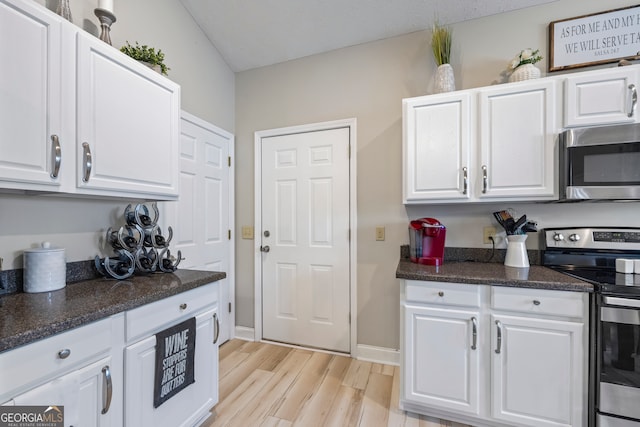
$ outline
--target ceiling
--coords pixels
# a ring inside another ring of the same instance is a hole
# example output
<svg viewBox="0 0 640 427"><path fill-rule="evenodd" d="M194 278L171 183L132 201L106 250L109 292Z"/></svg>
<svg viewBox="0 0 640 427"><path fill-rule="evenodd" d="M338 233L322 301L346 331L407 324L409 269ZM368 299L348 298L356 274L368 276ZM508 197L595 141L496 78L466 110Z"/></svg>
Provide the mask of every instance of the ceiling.
<svg viewBox="0 0 640 427"><path fill-rule="evenodd" d="M449 24L551 2L556 0L181 0L191 15L234 72L238 72L345 47L405 34L430 28L436 18L440 24Z"/></svg>

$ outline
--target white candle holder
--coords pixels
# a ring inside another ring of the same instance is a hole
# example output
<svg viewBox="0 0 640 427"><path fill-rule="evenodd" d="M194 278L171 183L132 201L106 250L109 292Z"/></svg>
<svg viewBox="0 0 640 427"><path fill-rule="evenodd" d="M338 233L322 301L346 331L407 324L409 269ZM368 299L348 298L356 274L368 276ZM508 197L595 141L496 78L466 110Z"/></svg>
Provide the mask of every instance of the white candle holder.
<svg viewBox="0 0 640 427"><path fill-rule="evenodd" d="M98 18L101 24L101 33L99 37L101 40L111 45L110 30L111 25L116 22L116 18L114 14L110 11L105 9L97 8L93 10L95 14Z"/></svg>

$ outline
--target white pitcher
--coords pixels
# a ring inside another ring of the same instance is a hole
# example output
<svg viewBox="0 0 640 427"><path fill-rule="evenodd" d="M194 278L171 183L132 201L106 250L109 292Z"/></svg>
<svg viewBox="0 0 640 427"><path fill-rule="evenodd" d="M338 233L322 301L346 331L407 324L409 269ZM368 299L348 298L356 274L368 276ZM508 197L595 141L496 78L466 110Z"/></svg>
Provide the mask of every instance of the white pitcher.
<svg viewBox="0 0 640 427"><path fill-rule="evenodd" d="M507 235L507 250L504 263L505 266L516 267L529 267L530 265L525 242L528 236L525 234L520 235Z"/></svg>

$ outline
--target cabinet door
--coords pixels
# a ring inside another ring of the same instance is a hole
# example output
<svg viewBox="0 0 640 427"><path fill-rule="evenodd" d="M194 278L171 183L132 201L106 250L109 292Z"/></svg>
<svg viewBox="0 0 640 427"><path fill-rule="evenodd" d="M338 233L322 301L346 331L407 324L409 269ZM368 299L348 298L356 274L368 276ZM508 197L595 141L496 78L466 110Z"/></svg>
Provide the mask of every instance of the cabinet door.
<svg viewBox="0 0 640 427"><path fill-rule="evenodd" d="M638 114L636 110L638 86L640 82L638 66L628 66L582 73L568 76L565 81L565 127L638 122Z"/></svg>
<svg viewBox="0 0 640 427"><path fill-rule="evenodd" d="M478 312L413 306L407 305L404 307L405 337L405 348L403 354L403 394L406 401L419 404L425 404L431 407L451 410L472 414L479 414L479 357L481 321Z"/></svg>
<svg viewBox="0 0 640 427"><path fill-rule="evenodd" d="M178 198L178 151L180 106L179 97L179 86L90 35L78 31L77 38L77 186L80 191L101 194L100 189L120 195L140 195L160 199ZM89 160L87 150L92 154Z"/></svg>
<svg viewBox="0 0 640 427"><path fill-rule="evenodd" d="M52 135L56 134L61 139L60 89L61 69L61 23L57 18L34 2L0 0L0 56L2 63L0 70L0 156L0 187L24 189L52 189L59 185L59 179L51 176L59 174L52 153L53 148Z"/></svg>
<svg viewBox="0 0 640 427"><path fill-rule="evenodd" d="M484 89L480 91L480 158L474 169L477 179L477 196L482 199L494 199L547 200L557 198L557 191L555 167L555 142L557 138L556 118L557 114L555 81L551 79L542 80L495 88Z"/></svg>
<svg viewBox="0 0 640 427"><path fill-rule="evenodd" d="M216 310L212 309L196 317L195 382L164 402L159 408L154 408L154 380L156 335L153 335L125 348L125 393L127 397L125 403L125 426L131 427L144 426L164 426L171 427L195 425L208 415L210 409L218 402L218 348L214 340L219 333Z"/></svg>
<svg viewBox="0 0 640 427"><path fill-rule="evenodd" d="M535 426L583 426L583 390L586 385L583 378L584 372L583 356L587 351L583 346L583 323L494 315L492 319L492 416L507 423Z"/></svg>
<svg viewBox="0 0 640 427"><path fill-rule="evenodd" d="M122 396L113 396L112 391L112 386L110 374L110 358L106 358L49 382L14 398L12 402L16 405L64 406L64 426L87 426L92 427L116 426L120 425L121 415L110 411L112 400L118 398L122 400Z"/></svg>
<svg viewBox="0 0 640 427"><path fill-rule="evenodd" d="M403 146L403 172L404 202L409 203L427 200L468 200L471 190L469 182L469 162L472 124L471 109L471 95L468 91L451 94L423 97L404 100L403 107L403 131L404 135Z"/></svg>

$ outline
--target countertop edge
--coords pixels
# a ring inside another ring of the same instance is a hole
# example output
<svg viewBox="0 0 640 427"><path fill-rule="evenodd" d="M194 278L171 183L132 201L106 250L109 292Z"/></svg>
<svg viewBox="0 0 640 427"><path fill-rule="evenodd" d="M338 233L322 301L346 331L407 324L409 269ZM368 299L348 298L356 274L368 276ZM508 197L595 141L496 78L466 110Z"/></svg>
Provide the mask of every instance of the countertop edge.
<svg viewBox="0 0 640 427"><path fill-rule="evenodd" d="M396 271L396 278L410 280L443 282L511 287L593 293L595 285L555 271L542 266L532 266L527 269L515 269L499 264L491 264L472 262L456 262L437 267L420 265L401 258Z"/></svg>
<svg viewBox="0 0 640 427"><path fill-rule="evenodd" d="M225 272L209 272L193 270L177 270L181 272L186 271L185 276L198 276L193 278L182 279L178 277L184 274L178 273L176 277L180 282L180 286L165 288L159 286L153 287L151 291L134 299L125 300L114 303L108 303L96 310L88 310L48 323L40 322L35 326L20 330L0 337L0 353L14 349L96 321L146 305L170 297L219 281L227 277ZM91 280L69 284L68 288L95 281ZM21 297L17 294L2 297L5 298L28 298L28 294ZM127 280L135 284L136 277ZM73 300L68 302L73 305ZM109 283L118 283L114 281Z"/></svg>

